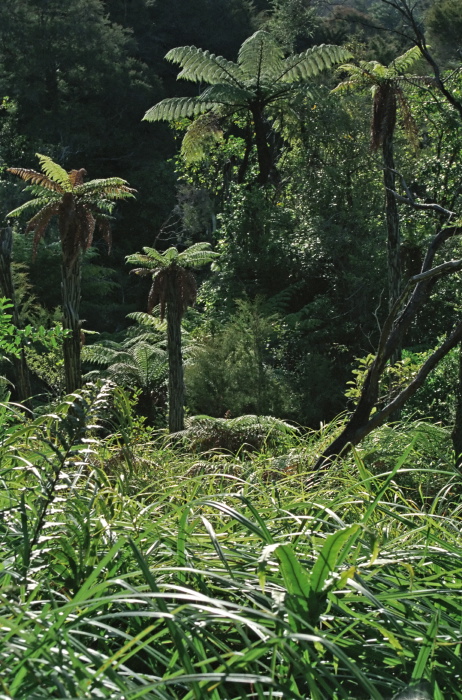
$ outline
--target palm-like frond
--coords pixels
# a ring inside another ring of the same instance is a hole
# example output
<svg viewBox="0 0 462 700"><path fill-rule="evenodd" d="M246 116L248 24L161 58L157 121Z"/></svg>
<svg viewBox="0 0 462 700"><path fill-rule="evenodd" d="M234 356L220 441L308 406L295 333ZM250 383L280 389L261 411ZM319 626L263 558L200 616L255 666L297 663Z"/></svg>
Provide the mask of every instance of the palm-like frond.
<svg viewBox="0 0 462 700"><path fill-rule="evenodd" d="M74 192L76 196L88 196L95 197L104 196L116 199L133 197L136 190L129 187L127 181L121 178L113 177L112 178L94 179L86 183L82 183L75 187Z"/></svg>
<svg viewBox="0 0 462 700"><path fill-rule="evenodd" d="M317 75L323 70L331 68L334 65L351 58L351 53L342 47L333 45L319 45L311 48L302 53L285 59L283 72L276 79L283 82L293 82L299 80L306 80Z"/></svg>
<svg viewBox="0 0 462 700"><path fill-rule="evenodd" d="M164 322L162 322L155 316L151 314L144 312L133 312L128 314L127 313L127 318L131 319L135 321L141 326L147 327L155 331L164 332L166 327Z"/></svg>
<svg viewBox="0 0 462 700"><path fill-rule="evenodd" d="M197 99L202 102L203 101L210 104L219 105L239 107L245 107L252 98L254 93L252 91L232 85L220 83L220 84L213 85L206 89Z"/></svg>
<svg viewBox="0 0 462 700"><path fill-rule="evenodd" d="M138 338L131 341L126 341L122 344L106 341L89 346L85 346L83 350L83 360L101 367L106 367L104 375L119 384L130 388L138 387L148 392L165 379L167 363L167 355L165 349L159 346Z"/></svg>
<svg viewBox="0 0 462 700"><path fill-rule="evenodd" d="M239 51L238 58L238 65L247 80L255 81L257 87L263 78L275 78L282 73L284 66L284 55L282 49L276 42L274 38L267 32L262 29L256 32L243 43Z"/></svg>
<svg viewBox="0 0 462 700"><path fill-rule="evenodd" d="M194 117L199 115L214 107L214 103L209 103L200 100L194 97L181 97L177 98L168 98L163 100L148 110L144 115L143 120L150 121L157 121L161 120L172 121L183 118Z"/></svg>
<svg viewBox="0 0 462 700"><path fill-rule="evenodd" d="M50 204L50 196L46 196L35 199L32 199L24 203L18 207L7 214L8 218L9 217L15 218L20 216L21 214L26 213L40 209ZM52 199L53 202L59 201L59 197L57 197Z"/></svg>
<svg viewBox="0 0 462 700"><path fill-rule="evenodd" d="M166 54L166 59L181 66L182 70L177 77L196 82L204 82L210 84L230 81L236 85L241 85L243 76L238 65L220 56L217 56L194 46L175 47Z"/></svg>
<svg viewBox="0 0 462 700"><path fill-rule="evenodd" d="M181 149L182 154L187 162L191 163L202 159L210 148L215 144L223 139L223 132L214 113L210 112L194 120L189 127L183 139Z"/></svg>
<svg viewBox="0 0 462 700"><path fill-rule="evenodd" d="M421 58L421 53L419 47L414 46L403 54L392 61L389 68L394 70L395 74L403 74L408 72Z"/></svg>
<svg viewBox="0 0 462 700"><path fill-rule="evenodd" d="M39 186L46 189L61 193L64 191L62 187L44 174L35 171L31 169L17 168L13 167L11 168L7 168L7 171L18 176L25 181Z"/></svg>
<svg viewBox="0 0 462 700"><path fill-rule="evenodd" d="M178 264L185 267L194 267L194 268L202 266L211 262L219 256L219 253L212 251L209 242L201 242L193 245L180 253L178 257Z"/></svg>
<svg viewBox="0 0 462 700"><path fill-rule="evenodd" d="M35 154L39 160L42 170L49 179L60 186L62 190L68 192L72 190L72 184L68 173L58 164L53 161L50 157L37 153Z"/></svg>

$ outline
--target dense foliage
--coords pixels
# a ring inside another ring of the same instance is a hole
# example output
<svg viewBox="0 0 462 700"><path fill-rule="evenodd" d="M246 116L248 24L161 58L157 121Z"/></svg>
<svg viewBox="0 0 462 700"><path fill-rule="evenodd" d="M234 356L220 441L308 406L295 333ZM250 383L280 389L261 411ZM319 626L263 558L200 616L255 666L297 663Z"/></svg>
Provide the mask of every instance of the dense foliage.
<svg viewBox="0 0 462 700"><path fill-rule="evenodd" d="M0 300L0 669L0 699L81 698L188 700L258 698L417 700L461 698L461 606L462 326L460 298L462 199L459 177L462 147L461 9L457 0L351 0L338 6L310 0L4 0L0 5Z"/></svg>

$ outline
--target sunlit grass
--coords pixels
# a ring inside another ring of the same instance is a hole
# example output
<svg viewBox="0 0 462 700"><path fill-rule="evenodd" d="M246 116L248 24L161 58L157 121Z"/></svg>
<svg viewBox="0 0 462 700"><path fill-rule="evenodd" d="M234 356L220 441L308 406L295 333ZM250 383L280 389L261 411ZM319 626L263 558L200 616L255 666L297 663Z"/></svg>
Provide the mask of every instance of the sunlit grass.
<svg viewBox="0 0 462 700"><path fill-rule="evenodd" d="M428 681L433 698L462 698L460 647L462 640L462 568L460 479L438 453L433 455L439 473L422 463L423 448L409 428L398 453L376 440L323 474L311 474L310 467L320 450L315 433L297 438L281 450L233 453L217 450L198 455L152 434L131 443L128 430L103 435L98 427L112 404L107 392L93 390L34 422L12 423L2 434L1 494L0 644L1 698L88 698L135 699L342 698L386 699L417 682ZM438 483L423 491L419 484Z"/></svg>

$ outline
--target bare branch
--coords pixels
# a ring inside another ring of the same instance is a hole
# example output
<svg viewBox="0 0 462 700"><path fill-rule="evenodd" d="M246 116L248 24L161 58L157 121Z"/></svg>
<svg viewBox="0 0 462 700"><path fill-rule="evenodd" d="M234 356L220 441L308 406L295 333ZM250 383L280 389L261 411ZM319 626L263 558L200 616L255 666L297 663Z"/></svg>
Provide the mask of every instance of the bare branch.
<svg viewBox="0 0 462 700"><path fill-rule="evenodd" d="M416 202L412 197L405 197L399 194L391 189L387 188L387 190L393 194L397 201L407 204L413 208L419 210L432 210L450 217L454 216L456 213L446 209L440 205L433 203L420 203Z"/></svg>

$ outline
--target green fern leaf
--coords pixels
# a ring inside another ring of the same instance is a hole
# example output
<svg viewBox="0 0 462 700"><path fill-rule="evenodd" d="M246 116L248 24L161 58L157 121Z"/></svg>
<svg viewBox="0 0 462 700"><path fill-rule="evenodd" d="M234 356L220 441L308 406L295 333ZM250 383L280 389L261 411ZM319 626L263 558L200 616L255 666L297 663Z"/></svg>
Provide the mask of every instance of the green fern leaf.
<svg viewBox="0 0 462 700"><path fill-rule="evenodd" d="M206 102L194 97L182 97L178 98L168 98L163 100L148 110L142 119L150 122L159 120L172 121L188 117L192 118L201 114L212 108L215 104Z"/></svg>
<svg viewBox="0 0 462 700"><path fill-rule="evenodd" d="M268 32L259 30L246 40L241 46L238 57L238 64L246 79L254 80L258 86L265 79L275 78L282 73L284 68L283 53L282 49Z"/></svg>
<svg viewBox="0 0 462 700"><path fill-rule="evenodd" d="M98 179L91 180L90 182L81 184L75 187L74 192L77 196L110 196L111 198L118 199L133 197L136 190L129 187L127 181L121 178L113 177L112 178Z"/></svg>
<svg viewBox="0 0 462 700"><path fill-rule="evenodd" d="M174 48L167 53L166 59L179 65L183 68L177 77L195 82L204 82L210 84L232 81L237 86L242 85L243 77L238 65L220 56L217 56L194 46L186 46Z"/></svg>
<svg viewBox="0 0 462 700"><path fill-rule="evenodd" d="M210 250L210 244L206 242L202 242L193 245L178 255L178 263L185 267L199 267L206 264L219 257L219 254Z"/></svg>
<svg viewBox="0 0 462 700"><path fill-rule="evenodd" d="M193 121L186 132L182 142L181 152L187 163L191 163L203 159L212 146L223 140L223 133L219 126L215 116L212 112L197 118Z"/></svg>
<svg viewBox="0 0 462 700"><path fill-rule="evenodd" d="M231 85L221 84L216 84L206 89L197 100L201 101L228 106L246 106L250 100L254 97L254 93L251 91Z"/></svg>
<svg viewBox="0 0 462 700"><path fill-rule="evenodd" d="M42 208L50 203L50 197L42 197L38 199L30 200L24 203L18 207L7 214L7 217L15 218L19 216L23 213L33 211Z"/></svg>
<svg viewBox="0 0 462 700"><path fill-rule="evenodd" d="M175 260L179 257L179 253L177 249L176 248L172 246L164 252L163 257L167 265L168 264L169 264Z"/></svg>
<svg viewBox="0 0 462 700"><path fill-rule="evenodd" d="M398 74L402 74L408 72L411 67L418 61L421 59L421 54L420 50L416 45L390 63L389 68L393 70L395 75Z"/></svg>
<svg viewBox="0 0 462 700"><path fill-rule="evenodd" d="M149 314L145 312L134 312L127 314L127 318L136 321L139 325L148 327L161 332L165 331L166 327L166 322L161 320L156 316Z"/></svg>
<svg viewBox="0 0 462 700"><path fill-rule="evenodd" d="M323 70L329 68L336 63L340 63L351 58L351 53L341 47L330 45L322 45L311 48L304 52L286 59L284 70L278 79L284 82L293 82L297 80L304 80L316 76Z"/></svg>
<svg viewBox="0 0 462 700"><path fill-rule="evenodd" d="M47 156L37 153L35 154L39 160L42 170L49 179L59 184L64 191L69 192L73 189L67 172L59 165Z"/></svg>

